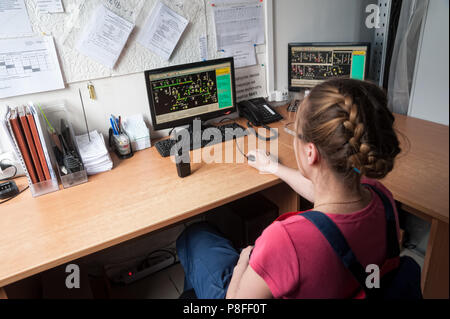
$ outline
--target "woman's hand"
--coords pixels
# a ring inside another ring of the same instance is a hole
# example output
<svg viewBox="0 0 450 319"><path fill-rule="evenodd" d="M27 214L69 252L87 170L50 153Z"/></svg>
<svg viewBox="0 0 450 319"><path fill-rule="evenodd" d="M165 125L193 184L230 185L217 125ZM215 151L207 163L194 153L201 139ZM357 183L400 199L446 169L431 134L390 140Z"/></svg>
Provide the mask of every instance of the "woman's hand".
<svg viewBox="0 0 450 319"><path fill-rule="evenodd" d="M299 170L290 168L280 164L276 158L272 155L268 154L264 151L258 149L255 151L250 151L248 154L248 165L257 169L262 173L270 173L276 175L285 182L296 192L304 198L311 202L314 202L314 187L311 181L302 175Z"/></svg>
<svg viewBox="0 0 450 319"><path fill-rule="evenodd" d="M254 151L250 151L247 155L248 160L248 164L252 167L256 168L258 170L262 173L269 173L274 174L277 172L279 163L277 159L273 156L260 149L258 149Z"/></svg>
<svg viewBox="0 0 450 319"><path fill-rule="evenodd" d="M241 251L240 257L234 269L230 284L227 291L226 298L229 299L235 298L240 299L253 299L272 298L272 294L267 284L252 268L249 264L250 255L253 248L253 246L249 246Z"/></svg>
<svg viewBox="0 0 450 319"><path fill-rule="evenodd" d="M244 266L247 267L249 263L250 255L251 252L254 246L249 246L247 247L241 251L239 260L238 261L236 267Z"/></svg>

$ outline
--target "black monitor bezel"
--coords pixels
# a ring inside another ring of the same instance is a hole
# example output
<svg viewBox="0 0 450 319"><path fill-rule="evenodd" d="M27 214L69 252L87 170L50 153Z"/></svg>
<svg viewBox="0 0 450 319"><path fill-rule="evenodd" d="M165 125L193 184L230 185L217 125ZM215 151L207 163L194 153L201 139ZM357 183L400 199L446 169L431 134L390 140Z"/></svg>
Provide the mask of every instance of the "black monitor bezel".
<svg viewBox="0 0 450 319"><path fill-rule="evenodd" d="M192 124L194 119L199 118L204 121L224 115L226 115L237 111L236 100L235 78L234 61L233 56L228 58L224 58L205 61L172 66L150 70L145 71L144 74L146 83L148 100L152 119L152 123L154 130L159 130ZM172 71L189 69L199 67L209 66L222 64L225 63L231 63L232 97L233 107L200 115L189 117L182 119L159 124L156 123L156 115L153 103L153 98L152 89L149 76L153 74L162 73Z"/></svg>
<svg viewBox="0 0 450 319"><path fill-rule="evenodd" d="M291 71L292 73L291 62L292 58L291 55L291 51L292 47L301 47L314 46L319 47L324 46L322 47L333 46L337 47L358 46L366 46L367 48L366 70L365 71L364 80L367 80L369 75L370 60L371 46L371 42L323 42L309 43L293 42L288 44L288 90L291 92L299 92L303 89L308 89L312 87L302 87L292 86L291 81Z"/></svg>

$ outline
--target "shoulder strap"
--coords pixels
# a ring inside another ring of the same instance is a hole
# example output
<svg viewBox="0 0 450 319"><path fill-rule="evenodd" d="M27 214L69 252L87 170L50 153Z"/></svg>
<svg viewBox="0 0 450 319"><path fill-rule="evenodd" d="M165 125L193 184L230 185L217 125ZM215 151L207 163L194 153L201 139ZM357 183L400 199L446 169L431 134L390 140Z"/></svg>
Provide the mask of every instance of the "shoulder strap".
<svg viewBox="0 0 450 319"><path fill-rule="evenodd" d="M387 239L386 237L387 249L387 259L398 257L400 253L399 241L398 239L395 214L392 204L388 197L381 191L374 186L369 184L362 184L362 185L370 187L381 199L383 203L385 212L386 220L386 233Z"/></svg>
<svg viewBox="0 0 450 319"><path fill-rule="evenodd" d="M310 211L299 214L308 220L318 228L318 229L327 240L337 255L352 274L366 293L366 295L370 295L370 290L366 289L366 285L365 282L367 275L363 267L357 259L340 230L332 220L326 215L320 212L314 211Z"/></svg>
<svg viewBox="0 0 450 319"><path fill-rule="evenodd" d="M363 267L357 259L339 228L336 225L327 215L317 211L310 211L299 214L308 220L317 227L317 228L327 240L337 255L341 260L346 268L349 270L365 292L368 297L372 296L375 292L373 290L367 289L365 282L367 275ZM400 249L397 234L395 214L391 203L388 197L382 192L375 187L369 184L362 184L369 187L382 199L385 211L387 230L386 229L387 243L387 258L390 259L399 256Z"/></svg>

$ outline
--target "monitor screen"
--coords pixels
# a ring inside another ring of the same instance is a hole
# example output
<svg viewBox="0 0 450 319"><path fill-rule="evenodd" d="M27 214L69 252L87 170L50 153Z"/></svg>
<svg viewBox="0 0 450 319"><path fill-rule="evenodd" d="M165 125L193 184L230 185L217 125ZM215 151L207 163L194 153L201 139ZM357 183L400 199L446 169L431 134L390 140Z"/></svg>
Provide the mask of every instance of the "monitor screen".
<svg viewBox="0 0 450 319"><path fill-rule="evenodd" d="M222 115L236 109L235 103L234 70L233 58L222 59L177 66L145 72L149 101L153 124L155 129L162 129L191 123L194 118L199 118L204 120Z"/></svg>
<svg viewBox="0 0 450 319"><path fill-rule="evenodd" d="M290 43L288 47L289 53L289 91L297 91L301 88L310 88L327 80L335 78L348 78L364 80L368 70L369 53L370 43L348 43L338 44L320 43L314 44Z"/></svg>

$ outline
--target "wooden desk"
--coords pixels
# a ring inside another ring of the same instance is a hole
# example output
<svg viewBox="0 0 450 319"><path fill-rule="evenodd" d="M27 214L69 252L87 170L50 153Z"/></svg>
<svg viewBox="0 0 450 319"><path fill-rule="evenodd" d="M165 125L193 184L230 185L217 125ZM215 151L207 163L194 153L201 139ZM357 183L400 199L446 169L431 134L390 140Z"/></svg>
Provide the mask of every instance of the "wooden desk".
<svg viewBox="0 0 450 319"><path fill-rule="evenodd" d="M249 195L263 190L269 195L274 192L273 200L280 208L280 212L295 211L299 209L299 196L276 177L268 174L260 174L245 163L239 164L192 164L193 174L183 180L177 176L175 164L168 158L162 158L154 147L136 153L133 158L123 161L111 171L90 177L88 183L35 198L27 191L0 207L0 288L35 274L172 224ZM280 144L280 158L287 166L296 167L295 159L290 148ZM225 155L225 148L235 148L233 142L218 144ZM24 178L17 182L21 190L27 185Z"/></svg>
<svg viewBox="0 0 450 319"><path fill-rule="evenodd" d="M280 207L280 213L299 210L299 197L275 176L260 174L245 164L192 164L193 174L185 179L178 178L174 164L168 159L161 158L154 147L137 153L133 158L122 162L110 172L90 177L88 183L33 199L28 191L0 207L0 287L4 286L35 274L172 224L256 192L263 191ZM448 297L448 127L414 119L397 116L398 129L408 136L411 142L411 150L398 160L395 170L383 181L407 210L432 221L432 226L423 275L423 289L426 297ZM279 128L279 156L284 165L296 167L291 136L284 132L282 123L276 123L272 126ZM221 145L223 151L228 147L234 147L233 143ZM18 182L20 189L27 182L23 179ZM6 297L4 290L0 288L0 296ZM292 116L284 112L288 121Z"/></svg>

